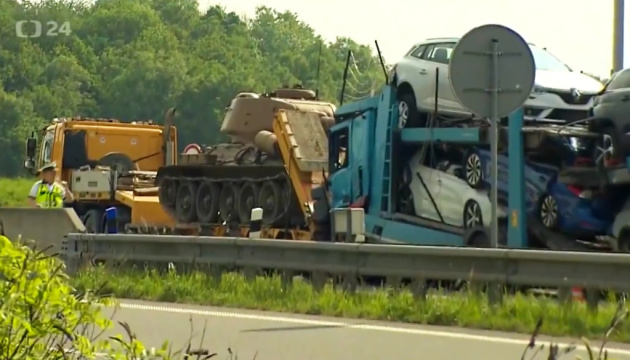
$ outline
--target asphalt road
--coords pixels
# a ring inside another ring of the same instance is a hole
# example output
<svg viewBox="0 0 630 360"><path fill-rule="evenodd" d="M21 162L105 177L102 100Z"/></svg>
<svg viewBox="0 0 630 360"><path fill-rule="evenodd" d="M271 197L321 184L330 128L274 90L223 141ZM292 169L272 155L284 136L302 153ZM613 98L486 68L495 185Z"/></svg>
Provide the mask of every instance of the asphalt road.
<svg viewBox="0 0 630 360"><path fill-rule="evenodd" d="M474 331L455 328L410 325L406 324L321 317L175 304L131 301L124 300L114 315L114 320L127 322L136 334L146 345L159 347L165 339L170 339L177 348L185 347L191 336L190 328L193 327L192 348L204 347L219 354L218 358L228 359L228 346L235 352L240 360L299 360L346 360L350 359L373 360L391 359L402 360L412 359L459 360L500 360L519 359L528 340L527 336L486 331ZM610 357L619 360L630 360L630 345L612 343L608 348ZM578 347L576 354L588 359L582 348ZM203 345L199 346L204 325L206 329ZM572 343L572 339L552 339L557 342ZM123 333L119 327L116 333Z"/></svg>

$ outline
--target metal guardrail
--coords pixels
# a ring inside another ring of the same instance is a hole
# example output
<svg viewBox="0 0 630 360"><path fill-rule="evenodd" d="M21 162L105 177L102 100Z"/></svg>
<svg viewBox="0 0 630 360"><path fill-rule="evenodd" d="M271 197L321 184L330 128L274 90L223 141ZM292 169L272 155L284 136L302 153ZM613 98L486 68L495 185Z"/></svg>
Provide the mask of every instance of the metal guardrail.
<svg viewBox="0 0 630 360"><path fill-rule="evenodd" d="M157 235L99 234L68 234L64 254L70 269L76 268L80 262L88 260L119 260L150 263L205 264L235 268L268 268L286 271L302 271L314 274L334 274L350 276L381 276L393 278L406 278L422 282L427 279L438 280L455 280L460 279L502 284L566 288L577 287L593 290L613 290L619 292L630 292L630 254L620 254L473 248L434 247L391 245L307 242L279 240Z"/></svg>

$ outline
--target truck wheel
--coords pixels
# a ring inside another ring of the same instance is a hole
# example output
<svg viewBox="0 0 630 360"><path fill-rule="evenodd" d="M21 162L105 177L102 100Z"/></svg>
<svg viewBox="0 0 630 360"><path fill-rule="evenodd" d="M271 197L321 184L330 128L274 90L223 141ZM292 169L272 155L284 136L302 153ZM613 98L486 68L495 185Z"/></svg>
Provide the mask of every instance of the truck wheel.
<svg viewBox="0 0 630 360"><path fill-rule="evenodd" d="M99 209L92 209L87 211L85 215L83 220L87 233L96 233L94 234L104 233L104 212Z"/></svg>
<svg viewBox="0 0 630 360"><path fill-rule="evenodd" d="M491 245L490 237L488 233L482 229L478 229L480 230L473 231L469 234L467 242L468 246L479 248L489 248Z"/></svg>
<svg viewBox="0 0 630 360"><path fill-rule="evenodd" d="M618 240L619 252L628 253L630 253L630 227L626 227L621 230Z"/></svg>

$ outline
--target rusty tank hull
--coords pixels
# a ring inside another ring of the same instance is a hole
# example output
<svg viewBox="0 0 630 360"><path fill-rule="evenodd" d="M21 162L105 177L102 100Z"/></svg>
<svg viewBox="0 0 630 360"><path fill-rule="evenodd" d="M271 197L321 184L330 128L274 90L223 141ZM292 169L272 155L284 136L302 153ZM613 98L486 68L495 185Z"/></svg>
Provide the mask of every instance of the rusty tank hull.
<svg viewBox="0 0 630 360"><path fill-rule="evenodd" d="M263 226L290 229L305 228L306 221L276 146L276 140L272 126L277 109L293 109L318 113L325 129L334 123L334 105L316 100L312 91L299 88L285 88L267 94L241 93L235 97L227 109L220 132L231 137L232 142L206 147L201 154L181 155L178 164L160 168L156 178L161 206L181 224L220 225L249 225L252 208L263 208Z"/></svg>

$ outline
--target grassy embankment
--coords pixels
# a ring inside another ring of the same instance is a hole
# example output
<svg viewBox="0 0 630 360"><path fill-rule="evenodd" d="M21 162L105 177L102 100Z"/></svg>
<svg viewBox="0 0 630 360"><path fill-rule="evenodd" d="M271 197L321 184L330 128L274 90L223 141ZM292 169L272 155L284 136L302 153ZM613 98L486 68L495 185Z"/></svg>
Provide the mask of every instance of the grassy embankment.
<svg viewBox="0 0 630 360"><path fill-rule="evenodd" d="M22 207L27 205L26 200L29 192L33 184L37 179L34 177L29 178L18 178L14 179L10 178L0 178L0 207Z"/></svg>
<svg viewBox="0 0 630 360"><path fill-rule="evenodd" d="M470 293L446 294L431 294L426 301L416 301L408 291L381 290L355 293L339 291L328 285L320 293L307 283L296 280L289 288L283 287L280 277L268 278L259 277L254 280L247 280L239 274L225 274L218 280L202 273L178 274L173 271L167 274L161 274L155 271L129 271L98 268L85 271L73 281L77 288L92 288L107 281L105 291L122 298L257 309L308 314L407 322L412 323L453 326L530 333L540 318L545 319L540 333L559 336L584 336L590 338L601 338L609 327L616 310L615 303L602 304L597 313L589 312L583 303L560 304L556 300L536 298L526 295L507 296L501 305L491 306L485 296ZM630 323L623 323L611 338L618 341L630 342Z"/></svg>

